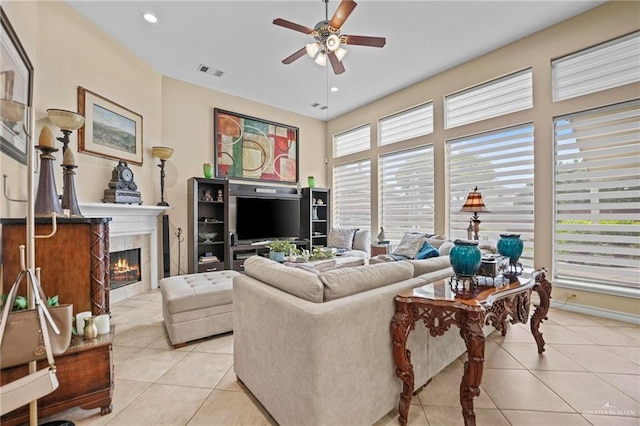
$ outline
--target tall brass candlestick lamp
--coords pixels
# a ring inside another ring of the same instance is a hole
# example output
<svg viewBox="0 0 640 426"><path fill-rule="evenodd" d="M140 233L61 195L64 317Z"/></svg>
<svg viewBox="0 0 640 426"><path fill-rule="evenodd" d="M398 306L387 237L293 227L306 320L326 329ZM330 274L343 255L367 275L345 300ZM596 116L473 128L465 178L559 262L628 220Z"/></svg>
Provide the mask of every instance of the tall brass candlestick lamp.
<svg viewBox="0 0 640 426"><path fill-rule="evenodd" d="M47 114L48 118L53 124L61 129L64 135L65 136L55 138L63 144L63 156L67 149L70 141L69 136L73 131L78 129L83 126L85 122L85 118L80 114L70 111L59 109L48 109Z"/></svg>
<svg viewBox="0 0 640 426"><path fill-rule="evenodd" d="M172 155L174 151L172 148L159 146L153 146L152 151L153 155L159 159L161 163L157 166L161 169L160 175L161 183L161 201L156 205L161 206L170 206L164 199L164 189L165 173L164 169L166 160L168 160Z"/></svg>
<svg viewBox="0 0 640 426"><path fill-rule="evenodd" d="M473 216L471 217L471 221L473 225L474 235L474 240L479 240L479 227L481 222L478 216L478 212L489 212L483 200L480 192L477 192L477 185L473 192L469 193L466 200L464 204L460 210L462 212L473 212Z"/></svg>

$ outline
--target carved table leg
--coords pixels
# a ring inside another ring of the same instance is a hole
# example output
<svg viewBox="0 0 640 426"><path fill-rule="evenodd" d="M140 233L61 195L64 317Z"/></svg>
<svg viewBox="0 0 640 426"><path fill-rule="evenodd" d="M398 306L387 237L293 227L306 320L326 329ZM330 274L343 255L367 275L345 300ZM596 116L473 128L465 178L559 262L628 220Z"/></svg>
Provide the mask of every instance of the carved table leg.
<svg viewBox="0 0 640 426"><path fill-rule="evenodd" d="M531 330L538 347L538 353L543 353L545 349L544 348L545 342L539 330L539 326L543 320L548 320L547 316L550 304L552 286L547 280L544 271L535 277L536 283L532 290L538 293L541 302L536 307L530 323Z"/></svg>
<svg viewBox="0 0 640 426"><path fill-rule="evenodd" d="M111 413L113 408L112 404L109 404L109 405L101 407L100 415L106 415Z"/></svg>
<svg viewBox="0 0 640 426"><path fill-rule="evenodd" d="M461 328L460 333L467 347L468 360L464 363L464 372L460 388L460 400L465 426L476 426L475 415L473 407L473 398L480 394L480 384L482 379L483 371L485 339L482 327L484 320L484 313L470 311L463 314L459 325Z"/></svg>
<svg viewBox="0 0 640 426"><path fill-rule="evenodd" d="M408 304L396 301L396 312L390 325L393 345L393 353L396 366L396 375L403 381L403 388L398 407L399 415L398 419L401 426L407 425L408 413L414 387L414 374L413 367L411 363L410 351L406 349L406 344L409 333L415 326L415 320L411 314Z"/></svg>

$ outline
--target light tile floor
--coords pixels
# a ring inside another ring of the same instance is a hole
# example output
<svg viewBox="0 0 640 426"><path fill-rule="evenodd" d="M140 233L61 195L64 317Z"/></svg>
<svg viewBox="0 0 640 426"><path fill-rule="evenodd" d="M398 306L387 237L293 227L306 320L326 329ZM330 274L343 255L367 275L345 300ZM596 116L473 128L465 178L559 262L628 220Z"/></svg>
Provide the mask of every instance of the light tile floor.
<svg viewBox="0 0 640 426"><path fill-rule="evenodd" d="M505 338L495 331L486 341L486 358L480 396L474 400L478 426L517 425L619 425L640 426L640 326L552 308L541 328L547 343L545 355L539 356L527 324L511 325ZM237 382L233 368L233 333L197 341L177 350L171 348L162 320L160 291L150 291L112 305L112 323L117 326L114 344L115 386L112 414L100 417L99 410L71 409L40 421L67 419L79 425L273 425L277 424L245 388ZM409 424L413 426L463 425L458 394L465 354L440 373L413 399L409 414ZM397 412L393 411L375 425L398 425Z"/></svg>

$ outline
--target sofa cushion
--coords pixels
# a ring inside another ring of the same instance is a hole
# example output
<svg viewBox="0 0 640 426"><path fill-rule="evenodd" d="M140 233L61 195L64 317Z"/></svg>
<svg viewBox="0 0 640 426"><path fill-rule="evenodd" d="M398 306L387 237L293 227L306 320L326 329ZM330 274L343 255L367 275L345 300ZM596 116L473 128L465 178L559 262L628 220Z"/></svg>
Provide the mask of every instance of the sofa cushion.
<svg viewBox="0 0 640 426"><path fill-rule="evenodd" d="M252 256L244 261L244 269L247 275L288 293L309 301L319 303L323 302L323 292L324 286L317 275L299 268L288 267L277 262L258 256Z"/></svg>
<svg viewBox="0 0 640 426"><path fill-rule="evenodd" d="M415 258L418 259L425 259L433 257L438 257L439 253L438 249L437 249L427 242L424 242L422 246L419 250Z"/></svg>
<svg viewBox="0 0 640 426"><path fill-rule="evenodd" d="M369 230L363 229L358 229L355 233L353 241L353 247L351 247L355 250L364 251L368 257L370 250L371 239Z"/></svg>
<svg viewBox="0 0 640 426"><path fill-rule="evenodd" d="M450 268L450 259L448 255L444 256L434 257L433 258L416 260L409 260L401 263L409 263L413 265L414 269L414 277L416 277L436 271Z"/></svg>
<svg viewBox="0 0 640 426"><path fill-rule="evenodd" d="M392 263L383 263L365 266L336 269L324 272L318 275L324 286L324 301L329 301L337 299L412 278L414 274L414 266L407 262L396 262Z"/></svg>
<svg viewBox="0 0 640 426"><path fill-rule="evenodd" d="M331 228L328 236L327 243L327 247L341 249L351 250L353 247L354 237L358 228Z"/></svg>
<svg viewBox="0 0 640 426"><path fill-rule="evenodd" d="M425 235L422 233L406 232L403 236L399 244L394 251L393 254L403 256L410 259L414 258L425 240Z"/></svg>

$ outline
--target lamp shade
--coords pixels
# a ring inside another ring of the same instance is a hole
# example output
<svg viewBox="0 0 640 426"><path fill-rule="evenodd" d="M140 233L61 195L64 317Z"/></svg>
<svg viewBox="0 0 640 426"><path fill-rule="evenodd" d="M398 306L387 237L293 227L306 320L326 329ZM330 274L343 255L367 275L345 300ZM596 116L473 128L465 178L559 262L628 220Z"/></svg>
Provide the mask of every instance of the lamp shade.
<svg viewBox="0 0 640 426"><path fill-rule="evenodd" d="M166 147L160 146L155 146L153 147L152 148L152 152L154 156L162 160L168 160L172 155L174 151L173 148Z"/></svg>
<svg viewBox="0 0 640 426"><path fill-rule="evenodd" d="M483 200L480 192L477 192L477 186L473 192L469 193L466 200L464 204L460 210L462 212L489 212Z"/></svg>
<svg viewBox="0 0 640 426"><path fill-rule="evenodd" d="M327 57L326 53L322 52L320 52L316 58L315 60L316 64L320 65L321 66L326 66L327 58Z"/></svg>
<svg viewBox="0 0 640 426"><path fill-rule="evenodd" d="M308 55L312 58L315 58L315 56L318 52L320 50L319 43L315 42L316 43L310 43L306 44L306 51Z"/></svg>
<svg viewBox="0 0 640 426"><path fill-rule="evenodd" d="M343 59L347 52L347 50L341 47L339 47L336 51L335 49L335 54L338 60L341 61Z"/></svg>
<svg viewBox="0 0 640 426"><path fill-rule="evenodd" d="M64 130L76 130L84 125L86 119L81 115L75 112L59 109L48 109L47 112L48 119L56 126Z"/></svg>
<svg viewBox="0 0 640 426"><path fill-rule="evenodd" d="M340 40L338 36L334 34L331 34L327 39L325 43L327 48L329 51L333 51L339 48L340 46Z"/></svg>

